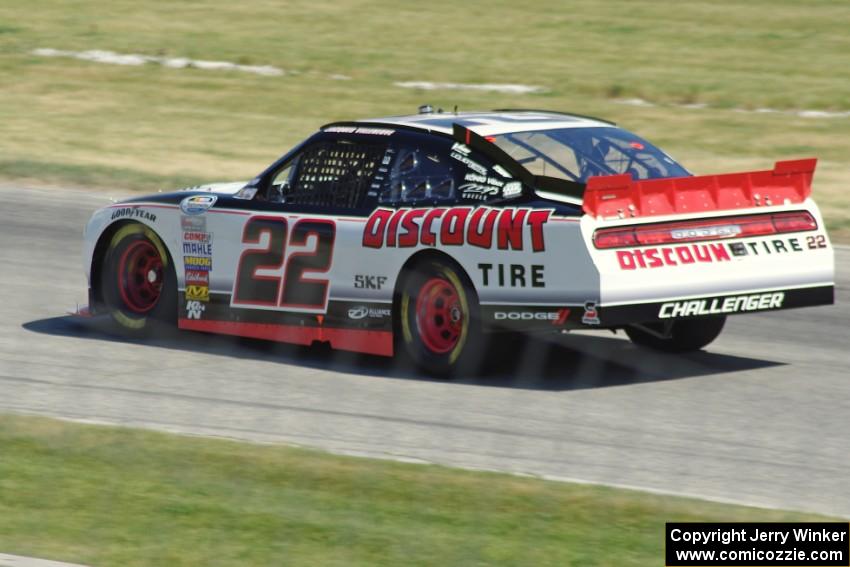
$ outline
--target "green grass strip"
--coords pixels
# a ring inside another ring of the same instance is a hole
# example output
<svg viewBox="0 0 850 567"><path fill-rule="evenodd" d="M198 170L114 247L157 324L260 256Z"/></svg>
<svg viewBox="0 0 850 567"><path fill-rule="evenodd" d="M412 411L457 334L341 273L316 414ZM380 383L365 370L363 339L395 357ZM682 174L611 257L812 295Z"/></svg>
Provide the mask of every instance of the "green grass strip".
<svg viewBox="0 0 850 567"><path fill-rule="evenodd" d="M35 417L0 416L0 551L83 563L95 566L336 565L429 565L642 566L663 564L663 527L666 521L784 521L816 519L805 514L755 509L602 487L553 482L516 476L332 455L312 450L188 437L123 428L83 425Z"/></svg>

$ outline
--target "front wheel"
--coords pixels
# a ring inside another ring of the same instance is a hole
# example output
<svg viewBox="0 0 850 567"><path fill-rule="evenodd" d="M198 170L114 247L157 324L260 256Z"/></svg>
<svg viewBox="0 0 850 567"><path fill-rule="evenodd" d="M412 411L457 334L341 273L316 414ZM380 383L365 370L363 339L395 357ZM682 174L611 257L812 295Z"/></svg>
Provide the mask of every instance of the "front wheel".
<svg viewBox="0 0 850 567"><path fill-rule="evenodd" d="M629 338L636 344L649 347L661 351L678 353L698 350L708 345L718 337L724 326L726 320L725 316L679 320L668 323L650 324L626 327L625 331Z"/></svg>
<svg viewBox="0 0 850 567"><path fill-rule="evenodd" d="M418 367L433 375L448 377L477 371L482 359L482 344L480 311L476 294L462 271L449 263L436 260L421 263L408 275L402 285L399 301L398 324L402 349Z"/></svg>
<svg viewBox="0 0 850 567"><path fill-rule="evenodd" d="M123 333L134 335L148 334L156 323L174 324L176 317L176 275L168 254L160 238L149 228L140 224L128 224L118 229L112 236L100 269L102 295L107 311Z"/></svg>

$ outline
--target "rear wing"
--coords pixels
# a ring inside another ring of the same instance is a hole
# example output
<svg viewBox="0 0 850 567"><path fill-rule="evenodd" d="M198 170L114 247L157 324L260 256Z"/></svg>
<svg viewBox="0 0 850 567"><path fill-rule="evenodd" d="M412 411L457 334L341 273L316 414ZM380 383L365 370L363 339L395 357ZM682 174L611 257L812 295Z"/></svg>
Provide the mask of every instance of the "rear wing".
<svg viewBox="0 0 850 567"><path fill-rule="evenodd" d="M688 214L786 204L802 203L811 194L811 184L817 160L812 158L797 160L776 162L774 168L770 170L725 174L634 181L629 174L593 177L588 180L584 193L582 206L585 213L593 217L605 219L630 218L680 214Z"/></svg>

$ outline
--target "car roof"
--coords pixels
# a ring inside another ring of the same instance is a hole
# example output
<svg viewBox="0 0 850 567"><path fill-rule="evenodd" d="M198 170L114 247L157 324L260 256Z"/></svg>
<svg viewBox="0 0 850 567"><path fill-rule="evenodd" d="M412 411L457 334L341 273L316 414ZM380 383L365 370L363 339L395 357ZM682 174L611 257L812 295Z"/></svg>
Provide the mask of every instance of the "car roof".
<svg viewBox="0 0 850 567"><path fill-rule="evenodd" d="M508 109L483 112L434 112L360 120L355 122L393 125L452 134L454 124L459 124L482 136L496 135L525 131L589 127L615 127L613 123L596 118L580 115L541 110Z"/></svg>

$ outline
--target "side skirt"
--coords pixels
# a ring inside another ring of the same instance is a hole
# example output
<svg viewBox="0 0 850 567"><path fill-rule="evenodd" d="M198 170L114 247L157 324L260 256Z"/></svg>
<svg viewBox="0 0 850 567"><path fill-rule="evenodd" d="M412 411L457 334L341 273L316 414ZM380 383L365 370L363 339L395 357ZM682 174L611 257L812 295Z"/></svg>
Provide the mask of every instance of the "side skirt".
<svg viewBox="0 0 850 567"><path fill-rule="evenodd" d="M358 329L326 328L319 326L311 327L282 324L208 320L200 320L180 318L177 325L180 329L260 339L308 346L315 342L326 342L335 349L389 357L393 356L393 335L391 331L382 331Z"/></svg>

